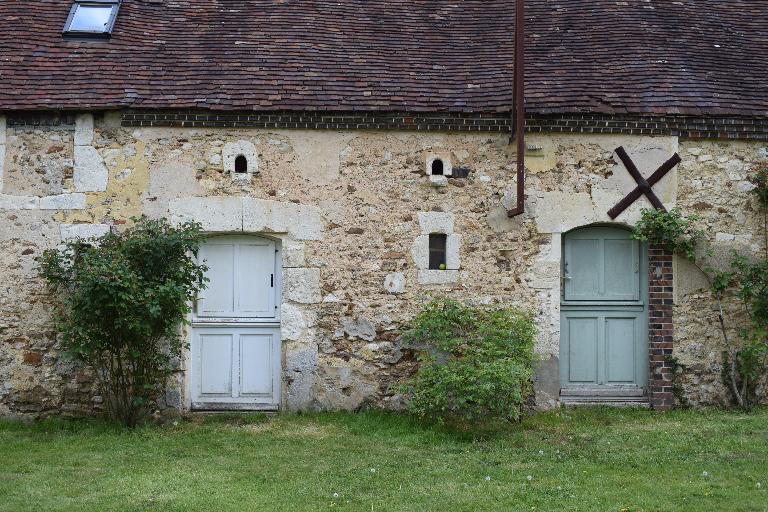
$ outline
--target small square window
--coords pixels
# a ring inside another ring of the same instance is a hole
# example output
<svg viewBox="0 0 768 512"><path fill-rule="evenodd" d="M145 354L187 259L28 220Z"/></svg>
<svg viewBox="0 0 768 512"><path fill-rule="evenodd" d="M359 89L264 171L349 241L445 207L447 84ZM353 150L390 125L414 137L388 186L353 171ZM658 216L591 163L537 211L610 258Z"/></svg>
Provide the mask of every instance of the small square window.
<svg viewBox="0 0 768 512"><path fill-rule="evenodd" d="M433 233L429 235L429 261L428 268L434 270L445 270L447 261L447 234Z"/></svg>
<svg viewBox="0 0 768 512"><path fill-rule="evenodd" d="M120 4L119 0L89 0L87 1L77 1L73 4L64 28L64 33L71 35L84 35L109 36L112 31Z"/></svg>

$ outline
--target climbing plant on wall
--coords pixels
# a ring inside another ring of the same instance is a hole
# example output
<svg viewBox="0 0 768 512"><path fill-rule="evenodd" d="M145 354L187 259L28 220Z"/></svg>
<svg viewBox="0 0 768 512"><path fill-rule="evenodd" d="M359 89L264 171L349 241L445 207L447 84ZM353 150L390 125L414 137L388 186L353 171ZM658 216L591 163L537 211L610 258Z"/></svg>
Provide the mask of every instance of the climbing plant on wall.
<svg viewBox="0 0 768 512"><path fill-rule="evenodd" d="M749 257L737 254L732 255L731 269L715 273L713 289L721 295L731 290L743 304L748 320L748 324L740 328L739 336L742 344L737 348L724 352L724 379L731 384L730 388L735 400L741 407L748 409L758 403L757 388L760 380L768 370L768 163L764 162L757 167L750 179L754 186L752 191L756 204L756 208L762 216L764 249L759 257Z"/></svg>
<svg viewBox="0 0 768 512"><path fill-rule="evenodd" d="M678 209L673 209L668 212L661 210L643 210L641 219L634 228L634 237L661 246L686 258L699 268L708 281L717 307L719 327L725 344L723 355L723 380L735 403L741 408L750 409L760 400L757 394L760 380L768 370L768 164L762 162L755 170L750 179L754 186L752 191L758 212L762 216L763 224L764 251L760 254L747 256L734 252L726 268L719 267L713 260L713 252L705 243L704 232L694 228L697 216L686 216ZM744 315L727 315L722 302L727 298L733 298L739 301L743 307ZM729 325L739 333L736 340L729 333Z"/></svg>
<svg viewBox="0 0 768 512"><path fill-rule="evenodd" d="M90 365L96 374L108 416L134 428L162 392L170 375L177 371L177 362L184 347L180 327L196 294L205 284L205 267L197 264L194 255L203 239L199 225L190 222L174 228L164 220L134 218L135 224L121 232L111 232L96 240L68 242L62 249L46 250L39 260L39 271L58 300L56 322L61 335L61 345L65 353Z"/></svg>

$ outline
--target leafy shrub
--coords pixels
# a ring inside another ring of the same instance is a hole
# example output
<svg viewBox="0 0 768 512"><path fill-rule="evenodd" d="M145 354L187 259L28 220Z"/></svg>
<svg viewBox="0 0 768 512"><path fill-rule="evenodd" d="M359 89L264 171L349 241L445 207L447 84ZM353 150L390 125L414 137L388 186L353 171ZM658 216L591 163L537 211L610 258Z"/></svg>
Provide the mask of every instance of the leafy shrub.
<svg viewBox="0 0 768 512"><path fill-rule="evenodd" d="M404 336L406 345L419 350L419 370L403 388L409 400L409 410L416 415L433 421L457 424L479 423L497 420L519 420L524 405L532 393L533 349L536 330L530 317L518 310L510 307L472 308L450 299L440 298L429 302L416 316Z"/></svg>
<svg viewBox="0 0 768 512"><path fill-rule="evenodd" d="M203 239L199 224L187 223L175 229L164 220L143 219L133 219L135 224L121 233L109 233L89 244L79 241L67 243L63 250L46 250L39 259L40 273L59 300L55 319L62 336L61 345L64 352L88 364L95 370L108 415L133 428L166 385L168 377L176 371L174 361L179 358L184 347L180 327L198 290L204 287L206 268L197 264L193 256Z"/></svg>
<svg viewBox="0 0 768 512"><path fill-rule="evenodd" d="M637 223L633 232L633 238L659 246L667 250L684 256L692 262L696 259L695 248L704 235L704 231L695 229L693 223L699 218L695 215L685 216L679 208L674 208L669 211L650 209L641 209L641 218Z"/></svg>

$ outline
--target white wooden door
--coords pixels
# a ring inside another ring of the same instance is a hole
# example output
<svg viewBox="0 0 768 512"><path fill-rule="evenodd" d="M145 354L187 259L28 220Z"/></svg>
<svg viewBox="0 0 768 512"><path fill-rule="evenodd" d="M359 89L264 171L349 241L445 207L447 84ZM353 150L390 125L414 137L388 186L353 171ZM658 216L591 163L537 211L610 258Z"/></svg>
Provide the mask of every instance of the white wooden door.
<svg viewBox="0 0 768 512"><path fill-rule="evenodd" d="M276 250L274 241L253 237L219 237L209 240L200 250L199 258L205 261L209 268L207 275L209 281L207 289L203 291L197 305L197 316L203 318L276 318L275 274L276 270Z"/></svg>
<svg viewBox="0 0 768 512"><path fill-rule="evenodd" d="M191 361L190 360L192 409L276 409L279 404L281 375L280 362L279 294L278 251L274 241L257 237L237 236L222 236L210 239L200 250L199 257L207 266L208 288L202 291L196 305L192 320Z"/></svg>

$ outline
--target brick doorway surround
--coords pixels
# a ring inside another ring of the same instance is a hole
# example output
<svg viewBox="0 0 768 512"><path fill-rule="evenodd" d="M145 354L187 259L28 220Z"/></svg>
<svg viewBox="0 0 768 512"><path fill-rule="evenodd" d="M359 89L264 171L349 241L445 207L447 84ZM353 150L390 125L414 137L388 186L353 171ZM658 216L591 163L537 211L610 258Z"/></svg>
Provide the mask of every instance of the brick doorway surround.
<svg viewBox="0 0 768 512"><path fill-rule="evenodd" d="M668 359L673 353L673 253L657 246L650 245L648 249L648 265L649 307L648 324L650 366L649 385L649 397L651 407L656 410L670 410L674 404L674 398L672 390L672 368Z"/></svg>

